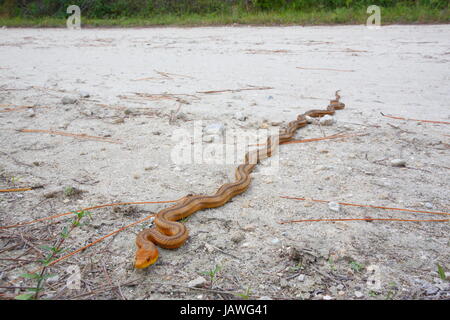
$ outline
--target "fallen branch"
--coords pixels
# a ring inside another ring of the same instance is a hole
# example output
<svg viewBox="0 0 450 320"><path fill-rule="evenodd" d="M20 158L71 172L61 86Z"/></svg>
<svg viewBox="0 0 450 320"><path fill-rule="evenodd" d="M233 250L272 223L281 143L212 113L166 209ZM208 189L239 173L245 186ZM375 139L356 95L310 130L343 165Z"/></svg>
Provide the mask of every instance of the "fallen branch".
<svg viewBox="0 0 450 320"><path fill-rule="evenodd" d="M3 192L14 192L29 191L40 188L43 188L43 186L35 186L33 187L22 188L8 189L0 189L0 193Z"/></svg>
<svg viewBox="0 0 450 320"><path fill-rule="evenodd" d="M323 68L316 68L300 67L295 67L298 69L308 70L312 70L329 71L346 72L354 72L354 70L345 70L339 69Z"/></svg>
<svg viewBox="0 0 450 320"><path fill-rule="evenodd" d="M133 97L122 95L117 96L121 99L135 100L136 99L144 99L153 101L156 100L173 100L184 103L188 102L184 99L192 98L196 100L200 100L200 98L194 95L188 94L171 94L167 93L159 94L154 94L144 93L134 92L134 95L138 97Z"/></svg>
<svg viewBox="0 0 450 320"><path fill-rule="evenodd" d="M162 76L162 78L153 77L149 77L136 79L132 79L131 81L137 81L154 80L173 79L171 76L179 77L184 78L195 79L195 78L190 76L178 74L171 73L154 70L156 73Z"/></svg>
<svg viewBox="0 0 450 320"><path fill-rule="evenodd" d="M0 113L2 113L16 111L28 109L37 108L50 108L47 106L18 106L13 108L9 108L9 106L5 105L4 105L0 107L5 108L5 109L0 110Z"/></svg>
<svg viewBox="0 0 450 320"><path fill-rule="evenodd" d="M247 91L254 90L269 90L274 88L272 87L248 87L250 88L232 89L217 90L207 91L197 91L197 93L206 94L221 93L230 92L234 93L235 92Z"/></svg>
<svg viewBox="0 0 450 320"><path fill-rule="evenodd" d="M171 73L158 71L157 70L153 70L157 73L167 78L170 78L170 76L174 76L178 77L194 79L194 77L178 74Z"/></svg>
<svg viewBox="0 0 450 320"><path fill-rule="evenodd" d="M22 129L17 131L27 133L46 133L55 135L59 135L73 137L82 139L93 140L111 143L119 144L123 143L119 141L96 136L91 136L84 134L77 134L58 131L47 130L31 129Z"/></svg>
<svg viewBox="0 0 450 320"><path fill-rule="evenodd" d="M154 80L161 80L161 78L151 77L147 77L145 78L131 79L131 81L139 81Z"/></svg>
<svg viewBox="0 0 450 320"><path fill-rule="evenodd" d="M283 49L274 50L258 49L260 50L254 49L247 49L245 52L249 54L264 54L281 53L289 53L292 51Z"/></svg>
<svg viewBox="0 0 450 320"><path fill-rule="evenodd" d="M304 222L328 222L349 221L391 221L412 222L446 222L450 221L450 219L428 219L422 220L410 219L406 219L384 218L349 218L347 219L316 219L298 220L280 221L279 224L297 223Z"/></svg>
<svg viewBox="0 0 450 320"><path fill-rule="evenodd" d="M381 112L380 112L383 117L385 117L400 120L413 121L429 123L444 124L450 124L450 122L444 121L427 120L415 119L399 117L396 116L386 115Z"/></svg>
<svg viewBox="0 0 450 320"><path fill-rule="evenodd" d="M349 203L341 202L337 202L338 204L346 206L363 207L380 209L389 210L393 210L406 212L417 213L433 214L442 215L450 215L450 213L444 212L439 212L427 211L417 210L398 208L387 207L370 205L358 204ZM327 203L332 202L327 200L322 200L303 198L298 197L280 196L281 198L305 201L311 201L316 202Z"/></svg>

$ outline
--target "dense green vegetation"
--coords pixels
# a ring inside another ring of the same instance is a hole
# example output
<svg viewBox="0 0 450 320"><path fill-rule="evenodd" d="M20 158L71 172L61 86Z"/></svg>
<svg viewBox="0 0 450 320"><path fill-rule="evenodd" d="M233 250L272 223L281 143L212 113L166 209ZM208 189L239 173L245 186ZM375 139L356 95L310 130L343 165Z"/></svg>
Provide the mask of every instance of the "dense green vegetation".
<svg viewBox="0 0 450 320"><path fill-rule="evenodd" d="M207 25L236 23L251 24L324 24L347 23L364 23L368 16L366 10L369 5L375 4L382 8L382 23L431 23L435 22L446 23L450 22L449 0L285 0L0 0L0 24L4 25L43 26L63 26L67 16L66 9L69 5L76 4L81 8L82 20L83 25L126 26L167 25L171 24L182 25Z"/></svg>

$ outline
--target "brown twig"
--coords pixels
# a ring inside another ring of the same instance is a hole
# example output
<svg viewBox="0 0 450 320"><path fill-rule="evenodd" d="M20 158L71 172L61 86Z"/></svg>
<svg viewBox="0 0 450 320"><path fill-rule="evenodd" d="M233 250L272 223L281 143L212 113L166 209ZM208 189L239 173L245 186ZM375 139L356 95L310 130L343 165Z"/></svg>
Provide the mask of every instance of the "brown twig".
<svg viewBox="0 0 450 320"><path fill-rule="evenodd" d="M33 129L22 129L17 131L27 133L46 133L55 135L59 135L73 137L82 139L93 140L111 143L119 144L123 143L119 141L96 136L91 136L84 134L77 134L58 131L47 130Z"/></svg>
<svg viewBox="0 0 450 320"><path fill-rule="evenodd" d="M280 49L276 50L258 49L260 50L252 49L248 49L244 51L249 54L264 54L281 53L289 53L291 52L290 50Z"/></svg>
<svg viewBox="0 0 450 320"><path fill-rule="evenodd" d="M269 90L274 88L272 87L247 87L249 88L231 89L218 90L204 91L197 91L197 93L206 94L222 93L229 92L233 92L231 93L237 92L255 90Z"/></svg>
<svg viewBox="0 0 450 320"><path fill-rule="evenodd" d="M11 189L0 189L0 193L3 192L14 192L29 191L40 188L43 188L43 186L36 186L34 187L19 188Z"/></svg>
<svg viewBox="0 0 450 320"><path fill-rule="evenodd" d="M194 77L183 75L171 73L158 71L157 70L153 70L157 73L167 78L170 78L170 76L174 76L186 78L194 79Z"/></svg>
<svg viewBox="0 0 450 320"><path fill-rule="evenodd" d="M5 109L0 110L0 113L2 113L16 111L28 109L39 108L50 108L47 106L16 106L18 107L8 108L10 107L5 107Z"/></svg>
<svg viewBox="0 0 450 320"><path fill-rule="evenodd" d="M323 222L354 221L386 221L409 222L446 222L450 221L450 219L408 219L386 218L343 218L341 219L312 219L296 220L280 221L277 223L282 224L294 223L309 222Z"/></svg>
<svg viewBox="0 0 450 320"><path fill-rule="evenodd" d="M450 124L450 122L444 121L426 120L417 119L405 118L396 116L386 115L384 113L380 112L383 117L385 117L393 119L410 121L423 122L428 123L445 124Z"/></svg>
<svg viewBox="0 0 450 320"><path fill-rule="evenodd" d="M400 208L396 208L380 206L369 205L359 204L341 202L337 202L338 204L346 206L362 207L371 208L400 211L404 212L417 213L433 214L440 215L450 215L450 213L444 212L437 212L429 211L417 210ZM331 201L325 200L311 199L298 197L282 196L280 196L280 198L298 200L305 201L309 201L325 203L329 203Z"/></svg>
<svg viewBox="0 0 450 320"><path fill-rule="evenodd" d="M346 72L353 72L356 70L345 70L339 69L323 68L316 68L300 67L295 67L298 69L308 70L312 70L329 71Z"/></svg>

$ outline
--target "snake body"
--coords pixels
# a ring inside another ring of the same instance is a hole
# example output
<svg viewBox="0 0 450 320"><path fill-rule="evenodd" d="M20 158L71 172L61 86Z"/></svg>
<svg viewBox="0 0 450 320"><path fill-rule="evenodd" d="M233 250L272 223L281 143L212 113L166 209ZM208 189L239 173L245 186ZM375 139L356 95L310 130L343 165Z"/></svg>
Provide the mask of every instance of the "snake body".
<svg viewBox="0 0 450 320"><path fill-rule="evenodd" d="M235 173L235 182L225 184L220 187L214 195L188 195L181 199L174 205L164 209L156 214L153 227L145 229L138 233L136 240L137 249L135 260L135 267L140 269L145 268L157 261L158 257L158 250L156 245L168 249L172 249L180 247L188 238L188 231L184 224L176 221L185 218L202 209L219 207L223 205L235 196L244 192L248 189L251 181L250 174L258 162L271 156L276 146L276 141L274 136L269 136L264 148L246 152L244 163L238 166ZM284 128L278 137L278 143L289 141L298 129L307 125L308 123L307 117L319 118L328 115L334 114L336 110L344 109L345 105L340 102L339 90L335 92L335 100L331 100L326 110L310 110L298 116L296 120L289 122L285 130Z"/></svg>

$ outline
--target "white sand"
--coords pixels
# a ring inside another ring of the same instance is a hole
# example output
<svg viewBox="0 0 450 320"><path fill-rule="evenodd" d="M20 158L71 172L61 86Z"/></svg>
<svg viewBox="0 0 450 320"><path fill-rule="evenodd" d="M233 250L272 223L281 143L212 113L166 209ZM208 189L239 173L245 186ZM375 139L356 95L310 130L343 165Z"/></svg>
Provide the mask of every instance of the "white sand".
<svg viewBox="0 0 450 320"><path fill-rule="evenodd" d="M443 217L341 206L340 212L330 211L326 204L309 204L278 198L284 195L421 210L449 212L449 125L385 119L380 113L419 119L450 121L450 26L387 26L375 31L362 26L316 27L231 27L207 28L92 29L73 31L58 29L0 29L0 105L24 105L47 106L0 113L0 189L42 184L45 188L25 193L0 194L0 225L6 225L93 205L122 201L151 201L176 199L189 193L213 193L216 188L232 179L234 166L195 164L176 167L168 156L176 143L170 139L176 129L191 129L194 121L202 120L204 124L222 123L229 129L257 129L263 120L286 123L311 108L323 109L339 88L347 108L336 114L337 122L331 127L309 126L299 131L297 138L313 138L340 132L366 134L341 141L336 140L281 146L279 176L266 177L257 168L250 190L223 207L196 213L186 223L192 237L185 245L176 251L161 250L159 263L145 271L135 271L132 267L135 234L141 227L122 231L110 244L111 254L99 253L108 240L68 260L79 265L84 279L100 284L104 283L104 274L95 275L86 270L102 270L99 260L104 261L114 282L121 283L139 277L139 286L121 288L126 298L195 298L200 293L179 287L155 285L154 281L184 284L218 264L223 267L215 287L242 293L250 286L255 296L319 298L323 295L352 299L355 291L361 291L368 298L385 298L393 291L395 298L443 298L450 291L437 280L437 263L450 270L449 223L353 222L293 224L277 224L282 220L294 219L387 217L413 219L430 219ZM93 225L77 229L68 241L73 249L167 205L136 206L136 213L106 209L93 211ZM124 144L113 144L38 133L19 133L16 129L43 129L119 139ZM350 261L379 266L381 283L377 296L369 296L366 268L359 272L351 271ZM294 269L299 264L283 254L290 245L301 251L311 248L317 256L316 261L304 262L304 270ZM186 116L169 123L170 115L180 106L176 100L149 100L133 94L178 94L185 102L179 110ZM85 191L78 200L62 195L48 199L43 196L53 190L62 191L68 185ZM249 88L250 86L272 87L274 89L206 94L200 91ZM1 255L14 258L27 249L18 237L11 240L22 245ZM391 167L390 159L405 158L408 168ZM24 271L20 268L3 273L3 280L12 279ZM63 105L60 101L65 96L78 98L78 103ZM205 247L205 242L243 259L238 260L220 251ZM250 117L245 123L232 118L239 111ZM119 298L118 294L109 291L98 294L100 298ZM291 277L295 270L306 275L304 282ZM80 99L78 93L84 91L91 95L89 99ZM204 298L219 298L215 293L202 293ZM63 279L65 266L55 270ZM436 294L426 289L441 285ZM63 225L52 226L56 235ZM62 296L73 297L76 293L66 292ZM5 270L10 263L0 262ZM2 237L0 245L9 245Z"/></svg>

